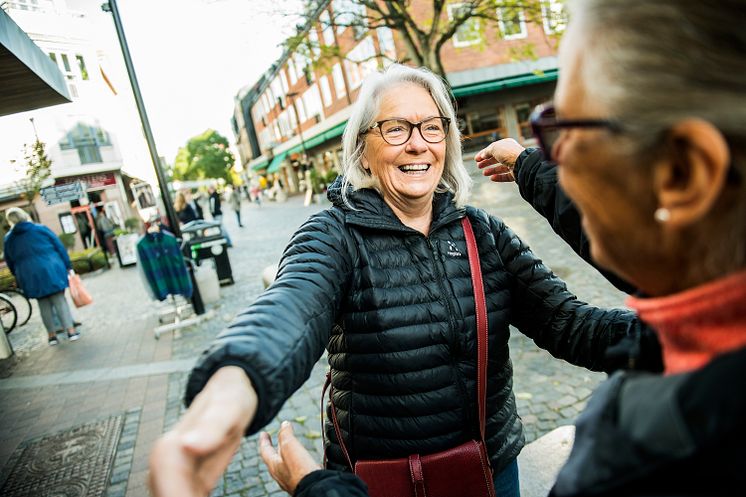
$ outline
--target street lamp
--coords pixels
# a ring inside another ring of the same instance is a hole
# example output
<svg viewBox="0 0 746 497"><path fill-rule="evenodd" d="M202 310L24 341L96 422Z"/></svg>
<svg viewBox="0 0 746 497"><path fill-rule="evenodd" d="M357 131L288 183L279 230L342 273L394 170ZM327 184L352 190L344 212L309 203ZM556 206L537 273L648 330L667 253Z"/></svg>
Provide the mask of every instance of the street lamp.
<svg viewBox="0 0 746 497"><path fill-rule="evenodd" d="M181 236L179 224L168 190L166 176L162 168L143 101L133 64L131 59L116 0L110 0L101 5L102 11L111 12L121 47L123 56L147 143L153 165L155 169L162 199L166 212L166 216L172 231L177 238Z"/></svg>

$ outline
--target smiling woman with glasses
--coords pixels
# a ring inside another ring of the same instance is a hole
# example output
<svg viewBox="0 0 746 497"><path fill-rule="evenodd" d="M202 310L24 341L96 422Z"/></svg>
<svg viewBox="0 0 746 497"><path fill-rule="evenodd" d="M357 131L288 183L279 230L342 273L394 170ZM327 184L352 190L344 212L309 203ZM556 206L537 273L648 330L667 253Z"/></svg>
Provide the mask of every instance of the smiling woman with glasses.
<svg viewBox="0 0 746 497"><path fill-rule="evenodd" d="M349 473L359 464L369 468L368 482L375 496L397 497L414 494L414 487L397 494L384 485L387 477L374 468L402 468L400 461L444 460L458 478L468 474L481 493L465 491L463 482L454 477L446 495L519 497L517 456L525 441L513 391L509 344L511 324L557 357L590 369L609 371L619 366L619 359L607 360L605 352L630 334L637 335L641 326L630 311L600 309L579 301L501 220L465 203L471 182L464 165L451 95L444 81L430 71L393 64L381 73L372 73L363 83L343 134L343 176L328 189L331 207L311 217L294 235L281 259L276 281L220 336L198 362L187 385L187 398L191 405L182 422L161 439L152 455L155 496L179 495L175 483L188 475L197 488L209 490L244 433L255 434L276 416L284 402L303 384L325 349L329 359L331 392L324 429L327 467ZM260 441L262 456L282 488L292 493L301 478L279 467L267 434ZM192 448L188 435L217 432L224 434L207 457ZM176 460L190 467L187 471L159 468L157 462ZM282 455L289 454L293 433L285 426L282 447ZM478 458L461 459L463 447L481 447ZM301 471L315 470L318 463L306 454ZM484 308L473 293L484 287ZM469 253L477 255L482 271L470 262ZM438 478L425 470L425 486ZM483 363L484 382L476 374Z"/></svg>

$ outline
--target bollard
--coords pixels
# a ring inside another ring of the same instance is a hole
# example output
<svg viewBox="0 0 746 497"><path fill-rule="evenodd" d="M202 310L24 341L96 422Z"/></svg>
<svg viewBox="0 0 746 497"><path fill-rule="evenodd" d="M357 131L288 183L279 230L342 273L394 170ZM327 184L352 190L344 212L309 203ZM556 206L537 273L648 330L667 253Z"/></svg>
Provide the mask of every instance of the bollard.
<svg viewBox="0 0 746 497"><path fill-rule="evenodd" d="M0 332L0 359L5 359L11 357L14 353L12 346L3 328Z"/></svg>

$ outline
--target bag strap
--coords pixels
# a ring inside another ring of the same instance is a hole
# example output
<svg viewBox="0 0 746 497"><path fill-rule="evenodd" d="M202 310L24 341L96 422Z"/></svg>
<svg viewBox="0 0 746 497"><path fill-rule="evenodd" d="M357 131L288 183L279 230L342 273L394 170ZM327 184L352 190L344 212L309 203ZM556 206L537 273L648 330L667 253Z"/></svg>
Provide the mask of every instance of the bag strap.
<svg viewBox="0 0 746 497"><path fill-rule="evenodd" d="M477 359L478 368L477 385L479 426L481 441L485 443L486 407L486 375L488 355L488 327L485 296L477 244L469 218L465 216L462 220L462 226L464 230L475 302L478 350ZM337 439L350 469L354 472L354 467L343 439L336 413L336 407L333 400L334 390L331 380L331 370L326 374L326 379L322 393L321 406L322 437L326 449L324 423L324 398L325 392L329 387L329 400L331 407L331 417ZM326 450L324 450L324 465L326 468Z"/></svg>
<svg viewBox="0 0 746 497"><path fill-rule="evenodd" d="M478 366L477 387L479 422L481 440L485 443L486 411L486 384L488 353L488 324L486 306L486 301L482 276L481 265L475 236L469 218L465 216L462 221L467 247L475 304L478 347Z"/></svg>

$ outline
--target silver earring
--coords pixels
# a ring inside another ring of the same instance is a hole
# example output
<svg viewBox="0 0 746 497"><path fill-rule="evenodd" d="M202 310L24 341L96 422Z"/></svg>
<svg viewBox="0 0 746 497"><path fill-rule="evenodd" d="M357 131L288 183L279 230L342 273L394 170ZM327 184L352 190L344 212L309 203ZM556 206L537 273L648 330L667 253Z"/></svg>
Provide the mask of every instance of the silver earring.
<svg viewBox="0 0 746 497"><path fill-rule="evenodd" d="M670 220L671 215L670 210L664 207L661 207L655 210L654 216L655 220L659 222L660 223L664 223Z"/></svg>

